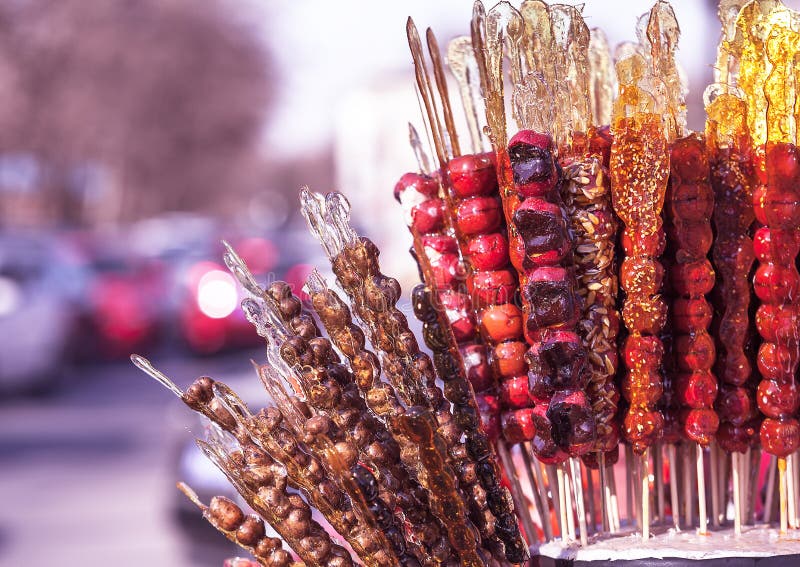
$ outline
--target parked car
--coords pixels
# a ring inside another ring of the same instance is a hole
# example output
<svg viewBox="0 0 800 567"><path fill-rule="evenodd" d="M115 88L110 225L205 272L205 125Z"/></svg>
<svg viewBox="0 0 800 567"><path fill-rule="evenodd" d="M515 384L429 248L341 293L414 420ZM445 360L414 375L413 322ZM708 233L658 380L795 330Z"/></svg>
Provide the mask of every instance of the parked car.
<svg viewBox="0 0 800 567"><path fill-rule="evenodd" d="M262 340L244 316L239 304L246 294L222 261L223 249L221 245L216 245L204 256L192 255L184 261L184 267L179 278L183 287L177 311L180 336L193 352L200 354L214 354L228 349L258 346ZM267 285L277 280L287 281L298 294L311 270L308 252L298 250L284 233L267 237L250 237L234 239L230 242L247 264L261 285Z"/></svg>
<svg viewBox="0 0 800 567"><path fill-rule="evenodd" d="M40 393L49 391L60 382L71 336L75 326L76 311L75 306L76 286L86 278L79 263L72 261L67 251L59 246L57 234L0 233L0 338L0 389L5 393Z"/></svg>
<svg viewBox="0 0 800 567"><path fill-rule="evenodd" d="M157 344L162 334L162 311L165 300L167 279L161 262L137 256L119 242L112 246L95 241L88 252L87 265L90 272L90 279L86 286L81 311L81 342L75 347L81 360L111 360L125 358L132 352L146 352Z"/></svg>

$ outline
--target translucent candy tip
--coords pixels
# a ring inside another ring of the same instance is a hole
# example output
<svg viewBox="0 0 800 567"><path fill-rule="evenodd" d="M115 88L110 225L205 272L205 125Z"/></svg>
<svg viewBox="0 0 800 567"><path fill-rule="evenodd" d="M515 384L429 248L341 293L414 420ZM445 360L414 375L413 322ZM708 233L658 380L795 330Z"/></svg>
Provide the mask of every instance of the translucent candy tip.
<svg viewBox="0 0 800 567"><path fill-rule="evenodd" d="M247 292L256 297L262 297L263 291L258 284L244 261L227 241L222 240L222 243L227 250L223 256L224 262L228 268L246 290Z"/></svg>
<svg viewBox="0 0 800 567"><path fill-rule="evenodd" d="M131 362L139 369L154 379L177 396L182 399L184 394L182 390L172 381L167 376L157 369L154 366L149 360L142 356L137 354L131 354L130 357Z"/></svg>

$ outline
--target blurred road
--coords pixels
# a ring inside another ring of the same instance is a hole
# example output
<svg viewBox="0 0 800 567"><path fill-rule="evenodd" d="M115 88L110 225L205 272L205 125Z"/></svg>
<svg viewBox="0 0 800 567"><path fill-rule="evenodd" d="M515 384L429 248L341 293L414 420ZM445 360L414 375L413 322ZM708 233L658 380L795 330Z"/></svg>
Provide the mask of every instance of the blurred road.
<svg viewBox="0 0 800 567"><path fill-rule="evenodd" d="M177 528L171 510L179 495L174 487L176 448L185 435L190 413L173 396L126 362L93 368L78 375L68 376L63 390L45 399L11 399L0 402L0 567L59 565L65 567L221 567L223 557L236 555L221 536L205 529L189 535ZM259 353L241 352L215 359L186 359L177 354L154 355L153 362L183 387L203 373L234 384L255 379L248 360Z"/></svg>

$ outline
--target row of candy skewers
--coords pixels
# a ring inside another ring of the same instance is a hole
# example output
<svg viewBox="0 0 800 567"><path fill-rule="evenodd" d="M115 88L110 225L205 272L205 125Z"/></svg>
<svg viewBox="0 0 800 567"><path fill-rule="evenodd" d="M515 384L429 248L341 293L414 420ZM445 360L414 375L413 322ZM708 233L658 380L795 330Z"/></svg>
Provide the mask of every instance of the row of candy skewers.
<svg viewBox="0 0 800 567"><path fill-rule="evenodd" d="M712 526L723 522L731 499L736 532L762 507L767 522L778 500L781 532L797 525L798 396L794 377L798 360L797 260L800 209L793 68L799 35L798 16L776 1L722 2L723 38L716 67L717 83L708 89L706 136L686 132L684 88L674 58L679 30L669 3L659 2L638 21L639 43L618 47L615 67L601 32L588 29L577 8L527 0L518 9L503 1L487 13L476 3L469 37L453 40L446 55L465 109L473 153L462 155L439 48L430 29L426 36L433 72L431 80L413 21L407 26L426 129L439 166L432 168L417 135L411 137L421 172L403 176L395 190L408 219L423 282L411 295L431 357L421 350L401 310L398 282L380 273L377 248L349 226L349 205L340 194L301 193L303 214L325 249L346 301L316 272L306 284L316 319L284 283L261 289L230 247L225 261L251 296L242 306L267 344L267 363L257 368L272 405L254 414L226 385L202 377L184 392L140 356L133 361L214 424L199 446L226 474L256 516L219 497L205 507L186 485L180 486L215 526L266 565L292 565L284 541L305 565L482 565L526 562L529 545L560 535L562 541L621 530L614 472L621 437L626 443L627 520L649 537L651 515L685 529L697 519L699 532L708 533L706 467L709 471ZM766 482L757 475L760 450L774 456ZM521 130L508 141L507 113ZM696 455L690 465L675 454ZM772 497L777 468L779 498ZM264 521L281 537L268 537Z"/></svg>

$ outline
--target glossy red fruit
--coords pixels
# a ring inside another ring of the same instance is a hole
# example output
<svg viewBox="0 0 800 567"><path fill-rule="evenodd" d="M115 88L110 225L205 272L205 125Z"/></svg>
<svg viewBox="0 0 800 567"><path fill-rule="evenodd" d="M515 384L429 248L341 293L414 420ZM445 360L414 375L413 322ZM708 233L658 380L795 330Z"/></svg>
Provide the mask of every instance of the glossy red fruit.
<svg viewBox="0 0 800 567"><path fill-rule="evenodd" d="M435 253L434 255L428 256L434 280L434 284L437 290L443 290L456 288L461 281L463 281L464 275L462 266L459 257L453 253L447 253L443 254Z"/></svg>
<svg viewBox="0 0 800 567"><path fill-rule="evenodd" d="M800 339L800 317L797 306L762 304L758 309L756 316L756 325L759 333L766 342L785 344L797 344Z"/></svg>
<svg viewBox="0 0 800 567"><path fill-rule="evenodd" d="M676 391L682 403L692 409L700 409L712 407L716 398L718 389L716 377L708 371L698 371L691 373L685 373L679 374L676 378Z"/></svg>
<svg viewBox="0 0 800 567"><path fill-rule="evenodd" d="M764 262L777 263L781 265L792 264L800 251L800 242L795 231L782 231L765 227L760 227L755 233L753 239L753 249L756 257L759 261Z"/></svg>
<svg viewBox="0 0 800 567"><path fill-rule="evenodd" d="M529 130L521 130L509 140L508 148L509 160L513 175L515 188L521 195L526 196L542 195L554 187L558 179L558 173L553 156L553 142L550 136Z"/></svg>
<svg viewBox="0 0 800 567"><path fill-rule="evenodd" d="M756 398L759 408L765 416L776 419L790 417L797 411L800 401L797 388L793 381L789 382L781 383L765 379L760 382L757 389Z"/></svg>
<svg viewBox="0 0 800 567"><path fill-rule="evenodd" d="M511 411L503 412L501 416L501 426L503 437L507 442L512 444L521 443L533 439L536 433L536 428L534 423L533 408L526 408Z"/></svg>
<svg viewBox="0 0 800 567"><path fill-rule="evenodd" d="M445 310L447 318L450 323L456 342L460 343L470 340L475 336L477 329L476 322L471 307L471 302L470 298L467 294L449 290L445 290L440 292L439 296L442 306Z"/></svg>
<svg viewBox="0 0 800 567"><path fill-rule="evenodd" d="M708 293L713 289L715 280L713 268L708 260L704 258L702 260L691 262L675 264L671 272L671 282L674 290L677 294L684 295L703 295Z"/></svg>
<svg viewBox="0 0 800 567"><path fill-rule="evenodd" d="M486 353L486 347L482 345L471 344L460 347L460 350L465 369L466 374L475 392L483 392L488 390L494 386L494 376L489 363Z"/></svg>
<svg viewBox="0 0 800 567"><path fill-rule="evenodd" d="M525 374L527 367L524 356L527 350L527 344L521 341L506 341L495 346L494 351L494 361L499 375L503 377L512 377Z"/></svg>
<svg viewBox="0 0 800 567"><path fill-rule="evenodd" d="M475 399L480 413L483 430L489 439L493 441L497 439L501 431L500 406L500 402L497 396L485 394L476 394Z"/></svg>
<svg viewBox="0 0 800 567"><path fill-rule="evenodd" d="M508 340L517 339L522 336L523 316L522 311L515 305L511 303L488 306L481 314L481 319L480 323L485 335L491 338L492 342L498 343Z"/></svg>
<svg viewBox="0 0 800 567"><path fill-rule="evenodd" d="M793 264L788 267L784 267L773 264L759 264L753 279L753 288L758 298L765 303L786 303L796 298L800 287L800 276Z"/></svg>
<svg viewBox="0 0 800 567"><path fill-rule="evenodd" d="M713 312L709 303L704 299L690 299L678 298L673 303L673 317L672 321L674 330L683 333L708 329L712 319Z"/></svg>
<svg viewBox="0 0 800 567"><path fill-rule="evenodd" d="M706 446L712 441L719 426L719 419L717 415L713 410L707 409L691 409L683 416L684 426L684 430L688 438L702 446Z"/></svg>
<svg viewBox="0 0 800 567"><path fill-rule="evenodd" d="M760 439L762 447L769 453L783 459L797 450L800 445L800 426L795 418L791 418L784 420L778 420L767 418L762 422L760 429Z"/></svg>
<svg viewBox="0 0 800 567"><path fill-rule="evenodd" d="M411 212L412 226L419 234L426 234L441 231L444 227L444 206L441 199L430 199L413 207Z"/></svg>
<svg viewBox="0 0 800 567"><path fill-rule="evenodd" d="M739 426L746 424L754 415L755 408L754 404L754 400L749 392L744 387L723 385L720 389L719 393L715 402L715 407L721 420Z"/></svg>
<svg viewBox="0 0 800 567"><path fill-rule="evenodd" d="M757 367L763 379L770 380L774 380L783 383L790 383L794 381L794 376L798 361L798 350L796 346L791 347L779 345L774 343L765 342L760 345L757 360Z"/></svg>
<svg viewBox="0 0 800 567"><path fill-rule="evenodd" d="M458 254L458 242L454 237L437 234L430 234L428 235L423 235L421 238L422 245L429 257L432 257L436 254L446 254L444 253Z"/></svg>
<svg viewBox="0 0 800 567"><path fill-rule="evenodd" d="M676 354L676 360L680 370L685 371L710 370L714 364L715 356L715 347L713 338L707 333L699 333L691 335L680 335L675 338L674 346Z"/></svg>
<svg viewBox="0 0 800 567"><path fill-rule="evenodd" d="M467 257L473 268L478 271L485 271L501 269L507 265L509 261L509 255L508 242L505 235L496 232L494 233L479 235L469 241L466 251Z"/></svg>
<svg viewBox="0 0 800 567"><path fill-rule="evenodd" d="M704 182L699 183L684 183L673 188L673 196L670 202L670 206L674 216L684 222L696 222L705 221L710 218L713 211L714 203L713 193L709 185Z"/></svg>
<svg viewBox="0 0 800 567"><path fill-rule="evenodd" d="M535 434L531 440L531 445L534 453L539 460L545 464L558 464L563 462L568 458L568 454L555 443L553 436L552 425L547 414L547 404L537 404L533 409L533 421L535 430Z"/></svg>
<svg viewBox="0 0 800 567"><path fill-rule="evenodd" d="M500 397L505 407L512 409L531 407L533 403L529 393L528 380L528 375L521 375L503 381L500 388Z"/></svg>
<svg viewBox="0 0 800 567"><path fill-rule="evenodd" d="M499 200L494 197L472 197L465 200L456 208L455 219L458 230L465 236L472 236L481 234L485 234L497 231L501 224L501 220L502 212Z"/></svg>
<svg viewBox="0 0 800 567"><path fill-rule="evenodd" d="M664 269L662 265L651 258L644 256L625 257L620 267L620 284L625 290L642 295L653 295L659 292L663 283Z"/></svg>
<svg viewBox="0 0 800 567"><path fill-rule="evenodd" d="M749 448L752 437L756 435L756 431L753 427L746 425L738 425L728 422L723 422L720 425L716 435L716 440L722 449L728 452L734 452L744 453Z"/></svg>
<svg viewBox="0 0 800 567"><path fill-rule="evenodd" d="M438 180L430 176L418 173L405 173L395 185L394 192L395 199L399 202L403 203L411 199L419 199L420 195L424 200L433 198L438 196L439 188L439 184Z"/></svg>
<svg viewBox="0 0 800 567"><path fill-rule="evenodd" d="M581 456L593 448L595 440L595 420L584 391L579 390L567 391L562 390L555 393L550 402L547 413L553 428L553 439L558 446L564 450L572 457Z"/></svg>
<svg viewBox="0 0 800 567"><path fill-rule="evenodd" d="M626 368L655 372L659 367L664 354L664 348L662 343L657 337L651 336L643 336L629 335L625 341L623 348L623 355Z"/></svg>
<svg viewBox="0 0 800 567"><path fill-rule="evenodd" d="M447 171L451 184L452 189L456 196L463 198L479 195L487 195L496 191L497 187L496 171L493 160L493 153L476 154L459 156L452 159L447 166Z"/></svg>
<svg viewBox="0 0 800 567"><path fill-rule="evenodd" d="M753 191L753 208L756 219L760 224L764 225L768 224L766 208L765 207L767 191L768 191L766 185L760 184L761 185L756 185Z"/></svg>
<svg viewBox="0 0 800 567"><path fill-rule="evenodd" d="M623 433L626 439L632 445L635 452L640 454L659 439L663 425L663 417L660 412L641 409L634 409L626 414L623 424Z"/></svg>
<svg viewBox="0 0 800 567"><path fill-rule="evenodd" d="M626 256L631 256L636 253L646 255L652 257L657 257L663 254L666 244L666 237L663 228L663 221L659 218L656 224L656 231L641 238L632 239L629 231L625 230L622 232L621 241Z"/></svg>
<svg viewBox="0 0 800 567"><path fill-rule="evenodd" d="M467 281L467 286L472 296L474 308L479 309L496 304L507 303L511 301L517 288L516 276L508 269L474 273Z"/></svg>
<svg viewBox="0 0 800 567"><path fill-rule="evenodd" d="M673 146L671 154L671 166L673 171L684 183L692 181L705 181L707 178L707 173L709 167L704 140L697 135L693 135L676 140Z"/></svg>

